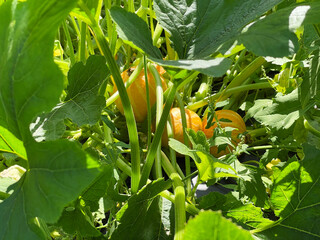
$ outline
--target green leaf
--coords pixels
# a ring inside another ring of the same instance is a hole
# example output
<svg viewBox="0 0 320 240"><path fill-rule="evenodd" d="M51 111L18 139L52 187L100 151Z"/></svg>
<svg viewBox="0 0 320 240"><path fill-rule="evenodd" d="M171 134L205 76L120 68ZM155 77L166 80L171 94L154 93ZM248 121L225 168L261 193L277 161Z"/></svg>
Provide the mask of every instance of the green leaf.
<svg viewBox="0 0 320 240"><path fill-rule="evenodd" d="M241 228L225 218L218 212L207 211L203 211L198 214L194 219L189 220L186 226L184 236L184 240L195 240L193 239L202 240L218 240L223 239L244 240L253 239L252 235L247 231Z"/></svg>
<svg viewBox="0 0 320 240"><path fill-rule="evenodd" d="M199 171L199 176L202 181L206 181L212 179L223 177L234 177L238 178L236 170L231 166L219 160L208 153L197 151L196 153L198 157L199 157L201 162L194 161ZM222 170L227 170L225 171Z"/></svg>
<svg viewBox="0 0 320 240"><path fill-rule="evenodd" d="M199 204L199 208L206 210L210 209L211 210L216 211L220 210L222 213L222 215L228 218L232 218L234 222L249 230L265 226L273 222L263 216L264 214L261 208L255 206L251 203L243 203L240 199L239 201L239 196L236 196L237 192L231 192L224 195L218 192L212 192L207 195L201 197Z"/></svg>
<svg viewBox="0 0 320 240"><path fill-rule="evenodd" d="M63 212L62 215L57 224L60 226L62 226L64 231L70 234L75 235L76 233L81 235L83 237L96 237L102 234L94 226L92 214L88 207L83 205L79 199L75 207L70 209L66 208Z"/></svg>
<svg viewBox="0 0 320 240"><path fill-rule="evenodd" d="M82 194L82 198L87 206L89 206L91 212L98 210L99 206L99 205L98 201L105 195L106 191L107 188L112 184L113 174L114 169L112 165L103 165L103 170L100 174L84 193Z"/></svg>
<svg viewBox="0 0 320 240"><path fill-rule="evenodd" d="M49 223L55 223L58 219L64 207L69 203L77 198L87 185L95 179L99 173L98 167L98 163L88 155L85 155L81 148L72 142L65 140L61 140L53 142L34 143L29 145L27 151L30 168L13 188L15 192L0 205L0 239L41 239L32 232L38 228L35 224L34 219L38 217ZM16 230L16 226L19 226L19 231Z"/></svg>
<svg viewBox="0 0 320 240"><path fill-rule="evenodd" d="M218 58L206 60L196 60L198 59L190 60L168 60L156 59L151 57L150 59L160 65L168 67L173 67L182 69L193 70L198 71L204 74L214 77L220 77L225 74L228 69L230 68L231 64L232 63L230 59L226 58Z"/></svg>
<svg viewBox="0 0 320 240"><path fill-rule="evenodd" d="M2 4L0 11L0 34L1 38L0 43L0 62L1 66L0 71L0 125L7 129L19 139L24 139L30 135L29 130L29 125L34 116L44 111L50 111L58 101L63 89L63 76L59 69L53 62L53 44L57 29L61 22L76 4L75 0L64 1L50 0L32 0L28 1L8 1Z"/></svg>
<svg viewBox="0 0 320 240"><path fill-rule="evenodd" d="M10 132L6 129L1 126L0 127L0 153L1 151L6 152L13 153L20 157L24 159L26 159L26 151L22 141L20 140Z"/></svg>
<svg viewBox="0 0 320 240"><path fill-rule="evenodd" d="M257 106L253 106L253 108L248 111L249 116L251 114L254 118L262 124L274 128L278 130L283 129L287 129L291 127L299 117L303 115L303 112L301 108L301 104L298 97L298 91L297 89L287 95L277 94L276 98L273 101L269 100L256 101ZM265 103L269 104L264 106L261 105ZM253 115L252 112L256 112Z"/></svg>
<svg viewBox="0 0 320 240"><path fill-rule="evenodd" d="M31 130L34 136L37 141L50 140L54 140L60 138L64 132L66 128L64 124L64 119L68 118L80 126L87 124L94 125L100 118L102 109L105 105L105 101L104 97L98 94L101 84L105 81L109 74L108 68L106 65L104 56L93 55L88 58L85 65L81 62L76 63L70 70L68 74L69 85L66 90L67 94L65 101L59 104L49 113L41 115L31 126Z"/></svg>
<svg viewBox="0 0 320 240"><path fill-rule="evenodd" d="M112 235L111 239L121 240L124 239L143 239L147 240L152 239L168 239L168 238L164 230L164 226L161 222L161 216L159 206L161 199L158 195L161 191L168 189L168 182L166 182L162 179L160 179L148 184L144 187L135 195L133 195L117 214L117 220L121 223Z"/></svg>
<svg viewBox="0 0 320 240"><path fill-rule="evenodd" d="M226 42L232 43L239 34L241 29L277 4L282 0L268 0L270 1L258 0L228 1L218 0L214 1L210 0L198 0L194 1L186 0L172 1L174 0L154 0L154 8L156 13L157 19L160 23L162 27L170 33L174 48L177 52L180 59L191 59L204 58L212 54L218 50L220 46Z"/></svg>
<svg viewBox="0 0 320 240"><path fill-rule="evenodd" d="M314 51L311 57L309 71L305 73L301 86L299 89L299 98L303 109L310 107L310 100L315 99L320 99L320 69L319 71L320 65L320 60L319 62L320 54L320 50L318 47L318 49Z"/></svg>
<svg viewBox="0 0 320 240"><path fill-rule="evenodd" d="M311 3L301 3L301 6L297 5L282 9L262 19L251 25L240 35L239 39L248 49L261 56L266 56L281 57L290 55L296 53L299 47L297 35L293 32L303 25L315 23L319 23L320 22L319 18L320 4L319 2L313 2Z"/></svg>
<svg viewBox="0 0 320 240"><path fill-rule="evenodd" d="M318 227L320 223L320 206L318 197L320 193L320 178L319 174L320 170L319 160L320 154L320 150L317 149L309 145L305 144L303 148L305 156L303 160L299 161L296 160L291 162L283 169L275 180L271 194L271 201L276 215L281 218L264 231L260 233L269 239L320 239L320 230Z"/></svg>
<svg viewBox="0 0 320 240"><path fill-rule="evenodd" d="M241 197L247 196L257 207L265 207L265 203L267 199L267 195L266 188L262 181L261 174L259 171L254 171L251 169L246 171L238 173L240 176L238 183L239 185L239 192ZM245 178L242 178L242 174L245 174Z"/></svg>
<svg viewBox="0 0 320 240"><path fill-rule="evenodd" d="M194 152L192 152L192 150L184 144L177 140L173 138L169 138L169 144L170 148L171 148L177 152L183 155L186 155L192 157L190 158L195 158Z"/></svg>
<svg viewBox="0 0 320 240"><path fill-rule="evenodd" d="M133 43L133 47L137 47L144 52L149 55L153 57L162 59L161 53L160 53L159 49L153 46L150 30L146 22L135 14L127 11L122 8L118 7L112 7L110 10L110 14L113 20L116 22L119 35L123 40L129 41Z"/></svg>

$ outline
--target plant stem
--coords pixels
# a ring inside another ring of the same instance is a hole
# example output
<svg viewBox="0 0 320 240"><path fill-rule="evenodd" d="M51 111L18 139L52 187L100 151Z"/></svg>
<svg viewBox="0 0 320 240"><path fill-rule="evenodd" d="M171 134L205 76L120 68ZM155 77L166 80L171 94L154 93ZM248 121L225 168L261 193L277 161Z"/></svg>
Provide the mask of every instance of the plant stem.
<svg viewBox="0 0 320 240"><path fill-rule="evenodd" d="M174 167L171 163L169 159L167 158L166 154L162 151L161 150L161 155L162 159L161 163L164 170L169 177L172 173L177 173L179 174L181 178L185 179L184 175L182 171L178 165L177 168L178 169L174 168Z"/></svg>
<svg viewBox="0 0 320 240"><path fill-rule="evenodd" d="M148 70L147 64L147 60L145 54L143 60L144 66L144 70L146 86L146 90L147 108L147 123L148 129L147 142L147 146L149 147L151 143L151 126L152 116L151 112L150 95L149 88L148 73L147 68Z"/></svg>
<svg viewBox="0 0 320 240"><path fill-rule="evenodd" d="M165 36L166 44L167 52L168 60L175 60L175 52L171 46L170 43L170 38L169 40L170 35L166 30L165 32Z"/></svg>
<svg viewBox="0 0 320 240"><path fill-rule="evenodd" d="M191 110L195 110L202 107L207 105L210 102L212 102L219 99L220 102L221 100L221 98L219 98L223 95L230 95L234 93L251 90L268 88L272 88L272 87L269 82L264 82L262 83L257 83L239 86L231 88L222 92L217 93L211 96L207 97L200 101L199 101L187 106L187 108Z"/></svg>
<svg viewBox="0 0 320 240"><path fill-rule="evenodd" d="M91 14L90 10L87 7L82 0L80 0L78 3L81 8L85 11L91 22L90 26L92 29L98 45L100 50L105 57L112 75L117 86L123 107L127 125L129 137L131 148L131 162L132 166L131 181L131 189L132 193L137 193L140 180L140 153L138 135L137 128L131 104L124 85L123 81L121 77L119 68L114 59L108 43L100 27Z"/></svg>
<svg viewBox="0 0 320 240"><path fill-rule="evenodd" d="M156 85L156 128L157 128L162 114L163 106L163 92L162 83L161 79L157 70L152 64L148 64L148 68L152 74L154 79L155 79ZM155 162L156 176L157 178L161 178L162 177L161 158L161 142L159 142L159 143L156 155Z"/></svg>
<svg viewBox="0 0 320 240"><path fill-rule="evenodd" d="M185 209L186 211L194 216L198 214L201 211L193 205L186 202L185 203ZM165 198L173 203L175 203L175 198L173 194L166 190L160 193L160 197L161 196Z"/></svg>
<svg viewBox="0 0 320 240"><path fill-rule="evenodd" d="M185 192L183 184L180 177L177 173L174 173L170 175L171 180L172 178L173 183L175 198L175 204L174 202L175 208L175 234L174 239L177 240L181 240L183 239L185 223L186 222L185 201Z"/></svg>
<svg viewBox="0 0 320 240"><path fill-rule="evenodd" d="M163 110L163 113L159 122L158 127L155 132L154 138L151 144L151 146L147 154L146 161L146 162L143 168L139 186L139 188L143 187L146 183L150 173L152 167L154 162L154 158L156 154L156 151L161 140L162 135L172 104L174 100L175 94L177 90L178 84L176 81L173 86L170 89L165 106Z"/></svg>
<svg viewBox="0 0 320 240"><path fill-rule="evenodd" d="M128 0L128 9L126 9L130 12L135 12L134 5L134 0Z"/></svg>
<svg viewBox="0 0 320 240"><path fill-rule="evenodd" d="M249 136L254 137L258 137L266 135L267 131L265 127L261 127L263 128L253 129L255 130L249 130L247 131Z"/></svg>
<svg viewBox="0 0 320 240"><path fill-rule="evenodd" d="M142 69L143 62L140 62L138 65L131 74L129 78L124 84L126 89L134 82L139 75ZM106 104L107 108L109 106L116 101L119 97L119 91L116 91L114 94L107 99Z"/></svg>
<svg viewBox="0 0 320 240"><path fill-rule="evenodd" d="M85 22L81 22L80 31L81 32L80 39L80 46L79 50L80 56L80 60L84 65L86 61L86 40L87 24Z"/></svg>
<svg viewBox="0 0 320 240"><path fill-rule="evenodd" d="M320 138L320 132L311 125L307 119L304 119L304 127L314 135Z"/></svg>
<svg viewBox="0 0 320 240"><path fill-rule="evenodd" d="M158 22L154 31L153 38L153 45L156 46L157 46L157 43L163 31L163 28L162 27Z"/></svg>
<svg viewBox="0 0 320 240"><path fill-rule="evenodd" d="M69 47L69 54L71 65L72 66L74 65L76 61L75 58L74 50L72 42L68 28L65 21L63 21L62 26L67 39L68 49Z"/></svg>
<svg viewBox="0 0 320 240"><path fill-rule="evenodd" d="M226 90L242 85L244 81L248 78L259 68L267 61L262 57L258 57L253 61L244 69L229 83L225 90ZM221 97L221 101L222 101L228 98L231 95L226 93L222 96Z"/></svg>
<svg viewBox="0 0 320 240"><path fill-rule="evenodd" d="M176 156L176 152L170 147L169 146L170 158L170 159L174 168L177 169L178 169L179 165L177 163ZM167 123L167 131L168 139L170 138L174 138L174 135L172 127L171 117L169 117Z"/></svg>
<svg viewBox="0 0 320 240"><path fill-rule="evenodd" d="M247 148L246 151L254 151L258 150L275 149L286 149L295 150L301 148L301 147L290 146L280 145L264 145L262 146L256 146Z"/></svg>
<svg viewBox="0 0 320 240"><path fill-rule="evenodd" d="M187 135L186 130L188 127L187 125L186 114L184 107L184 104L179 94L177 92L176 96L180 109L182 125L183 129L183 135L184 143L188 146L190 146L190 143ZM185 173L186 175L190 175L191 171L190 160L190 158L187 154L185 157ZM186 184L187 193L188 195L191 191L191 179L187 179ZM191 126L190 127L191 129Z"/></svg>

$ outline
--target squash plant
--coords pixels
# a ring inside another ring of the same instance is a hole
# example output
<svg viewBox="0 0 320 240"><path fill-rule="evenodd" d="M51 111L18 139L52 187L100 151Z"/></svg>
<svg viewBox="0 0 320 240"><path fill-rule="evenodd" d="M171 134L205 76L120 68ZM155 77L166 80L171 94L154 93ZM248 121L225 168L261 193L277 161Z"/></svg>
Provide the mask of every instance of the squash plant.
<svg viewBox="0 0 320 240"><path fill-rule="evenodd" d="M239 1L209 0L176 1L162 0L122 1L92 0L0 0L0 221L0 239L200 239L316 239L320 239L319 218L319 133L319 24L320 3L316 1L248 0ZM170 111L179 111L180 141L175 140L175 120L170 122ZM232 144L229 150L217 155L211 150L213 146L222 147L223 143ZM132 92L126 80L144 91ZM161 146L162 136L168 134L168 147ZM238 133L246 133L245 140L238 144ZM162 74L157 68L165 69L166 84L162 83ZM269 168L276 158L282 161L272 167L272 176ZM190 114L197 126L190 129ZM144 107L144 112L138 120L136 112ZM117 137L119 132L127 134L127 139ZM205 128L209 119L214 125L210 128ZM123 119L121 124L116 124L119 118ZM208 111L217 115L208 115Z"/></svg>

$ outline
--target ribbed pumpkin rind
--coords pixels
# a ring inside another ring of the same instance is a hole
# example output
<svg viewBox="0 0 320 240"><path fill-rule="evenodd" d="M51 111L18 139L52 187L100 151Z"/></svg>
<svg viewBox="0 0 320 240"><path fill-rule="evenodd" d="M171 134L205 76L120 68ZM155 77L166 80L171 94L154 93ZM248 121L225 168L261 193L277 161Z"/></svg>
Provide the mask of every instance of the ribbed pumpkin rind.
<svg viewBox="0 0 320 240"><path fill-rule="evenodd" d="M127 89L128 96L132 106L135 118L137 122L142 122L146 119L147 115L147 109L146 86L144 69L142 69L137 78ZM152 74L148 70L148 76L147 74L148 79L149 91L149 99L151 107L155 104L156 100L156 86L155 81ZM161 66L155 66L158 71L162 82L162 86L164 91L167 89L167 85L162 75L166 72ZM134 70L136 67L132 67L122 72L121 77L125 83L129 78L129 72ZM121 113L124 114L124 111L120 97L115 102L116 106ZM113 94L117 91L116 85L114 85Z"/></svg>
<svg viewBox="0 0 320 240"><path fill-rule="evenodd" d="M228 127L237 128L232 131L231 136L231 137L233 144L237 145L240 141L238 137L238 135L243 133L246 132L246 127L245 123L242 118L237 112L230 110L219 110L215 112L215 113L220 125L223 128ZM202 130L205 134L207 138L211 138L214 133L214 129L219 126L218 125L214 118L213 123L211 127L207 129L205 128L207 124L207 119L206 115L203 119L202 126ZM234 149L230 146L229 146L224 150L220 150L222 151L218 152L218 147L216 146L212 146L210 150L211 154L216 157L220 157L229 153ZM227 119L231 121L232 122L224 122L223 119Z"/></svg>
<svg viewBox="0 0 320 240"><path fill-rule="evenodd" d="M175 139L183 143L184 143L183 130L180 108L172 108L170 111L170 115L172 126L172 127L174 134L174 139ZM188 109L185 109L186 116L187 126L188 129L192 129L196 132L200 130L202 130L202 121L198 114ZM162 138L162 146L168 146L168 138L167 131L165 128Z"/></svg>

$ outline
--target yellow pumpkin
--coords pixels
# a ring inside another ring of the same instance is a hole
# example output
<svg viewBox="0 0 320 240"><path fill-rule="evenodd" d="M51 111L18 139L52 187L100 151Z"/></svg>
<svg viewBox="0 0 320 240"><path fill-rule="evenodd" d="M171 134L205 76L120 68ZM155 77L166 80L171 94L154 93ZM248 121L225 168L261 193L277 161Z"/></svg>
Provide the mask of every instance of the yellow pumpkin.
<svg viewBox="0 0 320 240"><path fill-rule="evenodd" d="M174 137L174 138L182 143L184 143L183 130L180 108L172 108L170 111L170 115ZM188 109L185 109L186 117L187 128L190 129L190 128L194 130L196 132L202 129L202 121L200 117L194 112ZM162 146L168 146L168 138L167 131L165 128L162 138Z"/></svg>
<svg viewBox="0 0 320 240"><path fill-rule="evenodd" d="M231 135L231 139L233 144L236 145L240 142L239 134L246 132L246 127L245 123L242 118L237 112L230 110L219 110L215 112L215 118L213 120L212 125L210 128L206 129L207 121L207 117L205 116L202 123L202 130L205 134L207 138L209 138L213 137L214 131L215 128L218 127L218 122L217 124L216 119L217 117L220 127L221 125L221 128L229 127L236 128L232 131ZM220 157L229 153L233 150L232 146L225 147L227 148L218 152L218 146L214 146L210 148L210 150L211 154L216 157Z"/></svg>
<svg viewBox="0 0 320 240"><path fill-rule="evenodd" d="M144 69L142 69L137 78L127 89L128 96L133 109L134 115L137 122L142 122L146 119L147 115L147 106L146 87L146 83L145 78ZM149 99L151 107L155 104L156 100L156 85L155 80L151 72L148 71L147 75L148 81L149 95ZM166 71L160 66L155 66L158 71L162 82L163 91L167 89L167 86L165 81L163 75ZM135 67L132 67L122 72L121 76L124 82L128 80L132 72L134 71ZM119 111L124 114L123 106L120 97L115 102L115 103ZM114 84L113 94L118 90L115 84Z"/></svg>

